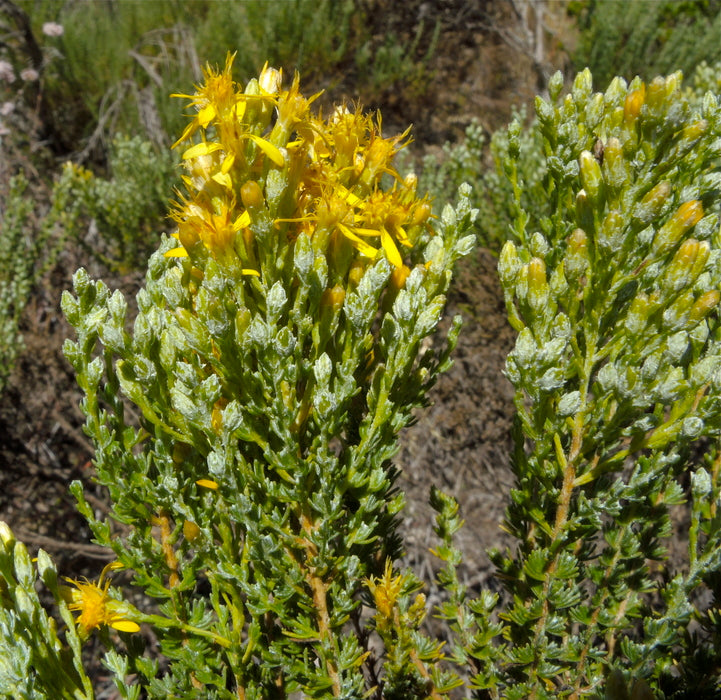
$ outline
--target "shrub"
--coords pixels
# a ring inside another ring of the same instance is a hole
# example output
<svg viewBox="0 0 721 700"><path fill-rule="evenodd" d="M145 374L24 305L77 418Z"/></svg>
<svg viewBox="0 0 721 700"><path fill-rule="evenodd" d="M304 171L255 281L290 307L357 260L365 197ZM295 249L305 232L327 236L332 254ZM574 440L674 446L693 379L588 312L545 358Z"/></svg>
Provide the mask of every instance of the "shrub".
<svg viewBox="0 0 721 700"><path fill-rule="evenodd" d="M580 40L571 57L577 71L588 66L598 84L605 85L617 75L630 79L637 75L649 80L656 76L680 70L689 76L703 60L713 63L721 59L721 48L717 39L721 34L721 4L718 0L683 2L668 0L653 2L634 0L627 2L608 2L591 0L584 3L571 3L571 9L579 16Z"/></svg>
<svg viewBox="0 0 721 700"><path fill-rule="evenodd" d="M414 60L424 28L420 27L415 37L403 40L394 32L372 34L371 9L351 0L311 0L220 2L206 0L135 2L99 2L41 3L18 0L17 6L27 14L27 31L22 32L40 52L42 28L49 20L64 28L63 34L46 40L53 45L46 60L39 56L45 125L52 128L55 151L65 154L75 151L83 140L90 141L82 156L121 133L141 135L156 146L167 146L171 135L182 129L182 117L168 95L201 78L198 54L213 62L223 62L227 46L241 46L234 66L235 76L244 81L257 73L265 62L301 70L318 85L336 85L349 70L357 74L358 82L373 91L407 83L414 95L426 89L422 78L436 43L438 26L421 61ZM10 62L18 68L28 55L28 46L14 52ZM4 47L0 47L0 59L5 57Z"/></svg>
<svg viewBox="0 0 721 700"><path fill-rule="evenodd" d="M144 265L150 253L157 245L158 233L165 223L168 197L179 182L176 170L177 160L167 152L157 153L151 143L138 136L128 137L119 135L112 142L109 153L109 178L97 177L87 170L78 166L66 169L65 178L76 207L84 213L85 231L76 230L80 242L89 253L102 261L112 270L124 272ZM88 228L97 230L100 239L88 235Z"/></svg>
<svg viewBox="0 0 721 700"><path fill-rule="evenodd" d="M107 646L106 661L122 697L284 698L299 693L311 697L442 698L464 688L476 698L641 697L719 693L721 670L717 600L721 562L720 476L721 286L718 174L721 108L711 93L693 108L675 75L645 83L614 80L605 93L593 93L590 72L579 74L569 95L561 96L562 76L550 80L550 101L537 100L536 114L546 156L542 184L550 212L531 230L517 181L513 187L515 243L506 242L498 263L510 321L519 334L506 371L516 390L515 486L504 526L517 539L514 550L491 553L503 593L469 590L458 575L463 556L453 543L462 521L454 500L433 488L443 599L433 612L448 622L447 651L422 628L428 608L418 576L397 564L403 550L397 527L403 501L391 460L398 436L447 362L460 326L457 319L440 345L422 343L437 330L454 262L472 247L473 212L464 186L457 208L446 206L434 232L427 200L417 197L415 177L401 178L390 165L405 136L383 138L374 118L339 107L327 120L313 115L296 81L283 91L277 71L266 69L241 90L232 83L229 62L223 71L209 70L191 101L198 111L181 137L187 192L174 211L179 230L151 258L132 331L126 323L126 300L80 270L61 304L78 337L64 348L77 373L99 481L110 493L113 517L99 520L76 481L71 488L97 540L118 557L94 582L71 581L63 588L47 555L39 553L36 576L26 550L0 525L0 689L14 697L92 697L80 659L82 642L99 627ZM143 613L109 583L115 568L126 568L159 608ZM54 596L67 632L63 642L34 595L37 574ZM688 517L687 561L668 558L674 512ZM513 175L520 155L519 130L511 130L503 169ZM161 658L146 655L139 625L151 625Z"/></svg>
<svg viewBox="0 0 721 700"><path fill-rule="evenodd" d="M32 247L28 234L28 221L33 208L31 200L23 196L27 183L23 178L17 177L11 180L5 204L0 214L0 393L4 387L6 380L11 372L21 348L21 341L18 325L32 286L37 253Z"/></svg>
<svg viewBox="0 0 721 700"><path fill-rule="evenodd" d="M69 201L68 192L62 180L57 181L52 190L50 207L45 215L38 215L37 192L29 192L29 183L22 174L10 179L0 210L0 389L1 393L23 347L19 328L22 315L34 286L44 274L55 262L78 216Z"/></svg>
<svg viewBox="0 0 721 700"><path fill-rule="evenodd" d="M479 212L475 225L479 242L497 253L512 233L512 224L517 208L515 196L519 197L521 205L530 217L531 226L538 226L541 218L548 215L548 201L544 194L542 183L546 168L543 140L536 122L527 123L525 110L514 111L512 124L506 129L500 129L492 135L489 148L486 148L486 138L478 121L473 120L466 129L464 139L457 144L445 143L441 158L428 154L422 161L419 178L419 190L428 192L436 206L435 211L438 215L443 205L463 182L471 184L471 202ZM519 158L508 160L509 138L519 148Z"/></svg>

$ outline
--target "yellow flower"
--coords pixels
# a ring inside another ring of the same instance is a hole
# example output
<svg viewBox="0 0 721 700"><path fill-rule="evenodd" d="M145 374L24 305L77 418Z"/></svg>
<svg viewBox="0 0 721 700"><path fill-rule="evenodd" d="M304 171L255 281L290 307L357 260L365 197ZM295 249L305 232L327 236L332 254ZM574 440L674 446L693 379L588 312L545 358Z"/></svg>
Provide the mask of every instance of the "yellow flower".
<svg viewBox="0 0 721 700"><path fill-rule="evenodd" d="M259 275L266 252L258 246L275 245L266 234L256 238L264 217L271 214L279 239L293 243L301 233L312 239L315 250L324 252L341 278L349 270L356 253L368 263L383 251L395 270L403 268L405 251L413 246L431 211L428 200L416 198L417 178L402 179L393 167L394 156L408 143L408 132L389 138L383 138L380 115L364 115L359 106L352 110L345 106L337 107L328 119L310 113L310 105L318 95L307 98L301 95L297 73L288 90L282 90L282 72L265 65L258 79L249 81L244 90L233 81L231 71L233 56L229 55L224 70L205 69L205 84L196 87L195 95L184 95L198 111L177 143L187 142L182 157L188 174L182 179L187 189L171 215L177 223L178 247L165 253L166 257L191 257L198 241L221 263L238 258L244 274ZM388 192L381 188L381 177L389 175L395 183Z"/></svg>
<svg viewBox="0 0 721 700"><path fill-rule="evenodd" d="M63 588L63 596L69 604L69 611L81 613L75 620L82 631L87 634L93 629L106 625L123 632L137 632L141 629L138 624L130 618L132 608L128 604L110 597L108 593L110 583L106 578L107 571L112 568L117 568L117 564L113 563L104 568L97 582L66 579L75 588Z"/></svg>
<svg viewBox="0 0 721 700"><path fill-rule="evenodd" d="M392 617L393 611L395 607L403 586L403 576L400 574L394 577L392 564L390 560L387 560L383 576L378 578L374 577L365 581L373 597L380 618L388 620Z"/></svg>

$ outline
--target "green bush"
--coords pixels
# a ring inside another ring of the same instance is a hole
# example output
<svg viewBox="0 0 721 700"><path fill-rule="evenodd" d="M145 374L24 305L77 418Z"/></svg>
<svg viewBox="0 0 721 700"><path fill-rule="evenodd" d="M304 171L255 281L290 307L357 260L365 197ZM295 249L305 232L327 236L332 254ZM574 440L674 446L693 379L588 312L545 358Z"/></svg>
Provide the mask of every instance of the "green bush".
<svg viewBox="0 0 721 700"><path fill-rule="evenodd" d="M64 34L54 39L42 74L43 98L56 135L55 146L65 153L75 151L83 140L92 137L91 146L109 140L117 133L138 133L158 146L167 146L182 127L182 116L168 94L182 92L201 78L199 54L213 64L223 64L228 47L240 46L233 69L240 81L256 75L266 61L291 71L300 69L319 86L334 86L350 69L363 89L376 91L403 84L416 94L427 84L422 78L439 32L437 27L424 58L419 62L413 58L424 27L410 40L401 40L395 33L373 36L362 4L352 0L215 1L211 0L154 0L150 2L70 2L62 4L24 0L16 3L28 13L36 41L42 45L42 25L49 20L62 25ZM19 50L11 59L18 64L25 58Z"/></svg>
<svg viewBox="0 0 721 700"><path fill-rule="evenodd" d="M74 227L77 213L70 201L68 190L62 181L57 182L52 191L50 209L44 216L38 214L37 193L29 192L29 183L23 175L18 175L10 179L0 205L0 390L1 394L23 346L19 327L22 315L34 286L48 269L54 264L70 230Z"/></svg>
<svg viewBox="0 0 721 700"><path fill-rule="evenodd" d="M440 215L440 209L465 181L471 186L471 202L479 212L475 225L480 244L497 253L512 233L512 224L517 208L515 196L518 196L533 225L538 226L541 218L548 215L548 202L542 184L546 171L542 137L535 121L527 125L525 110L514 111L512 126L497 131L492 135L489 148L486 147L486 138L479 123L474 120L466 129L464 139L457 144L445 143L441 158L429 154L424 158L420 167L419 190L428 192L435 204L435 213ZM519 150L519 158L512 161L508 160L509 138Z"/></svg>
<svg viewBox="0 0 721 700"><path fill-rule="evenodd" d="M545 164L538 186L549 206L533 225L519 181L520 125L509 130L500 166L512 178L512 236L499 255L499 272L510 323L519 334L505 370L515 389L514 486L503 527L516 541L508 550L490 552L498 577L492 588L471 591L459 575L463 557L453 540L463 523L455 500L432 488L441 599L431 610L417 575L403 566L399 520L403 502L393 461L399 430L410 424L436 378L447 366L460 326L457 318L439 344L426 342L438 328L454 264L474 246L469 186L462 186L458 206L445 205L435 227L427 199L416 194L416 177L402 177L390 166L406 135L383 137L378 119L340 107L325 119L313 113L297 82L283 90L278 71L266 69L242 89L232 82L230 61L222 72L210 70L190 102L198 108L182 137L186 193L173 212L179 230L152 255L132 328L123 296L79 270L61 304L78 337L63 348L77 374L99 482L110 491L112 515L98 518L77 481L70 487L97 540L118 557L95 581L72 581L60 588L52 562L41 552L35 566L5 524L0 524L0 693L12 698L92 697L80 646L98 628L121 697L294 698L439 699L461 693L484 699L716 697L721 693L721 272L720 185L721 105L711 92L699 100L682 89L679 73L648 83L615 79L604 93L594 93L589 71L580 73L565 96L560 73L550 79L550 99L535 102ZM146 613L128 602L109 579L116 568L126 568L157 607ZM33 593L40 578L55 599L65 628L61 636ZM430 611L447 622L447 639L430 636L423 622ZM154 654L145 649L141 624L151 627ZM689 523L681 543L672 525Z"/></svg>
<svg viewBox="0 0 721 700"><path fill-rule="evenodd" d="M109 178L97 177L87 170L76 166L65 168L64 179L77 209L83 212L84 227L75 229L77 239L91 255L96 257L112 270L124 272L144 265L150 252L157 247L160 233L165 226L169 196L180 182L177 170L177 160L167 151L158 153L149 142L140 137L117 136L109 147ZM92 229L97 231L98 236L94 238L87 233Z"/></svg>
<svg viewBox="0 0 721 700"><path fill-rule="evenodd" d="M21 341L18 326L34 280L34 272L37 252L31 244L28 223L33 207L32 200L23 196L27 184L20 176L10 182L9 191L0 216L0 393L4 387L5 382L13 367L21 348Z"/></svg>
<svg viewBox="0 0 721 700"><path fill-rule="evenodd" d="M721 95L721 60L710 66L706 61L702 61L696 68L691 78L691 88L696 99L701 101L707 92L711 92L717 96Z"/></svg>
<svg viewBox="0 0 721 700"><path fill-rule="evenodd" d="M588 66L599 85L605 85L618 75L629 80L638 75L647 80L678 70L689 76L703 60L714 63L721 58L721 3L717 0L695 0L680 2L676 0L662 0L651 2L644 0L631 0L624 2L601 0L569 3L579 17L580 39L571 57L577 72Z"/></svg>

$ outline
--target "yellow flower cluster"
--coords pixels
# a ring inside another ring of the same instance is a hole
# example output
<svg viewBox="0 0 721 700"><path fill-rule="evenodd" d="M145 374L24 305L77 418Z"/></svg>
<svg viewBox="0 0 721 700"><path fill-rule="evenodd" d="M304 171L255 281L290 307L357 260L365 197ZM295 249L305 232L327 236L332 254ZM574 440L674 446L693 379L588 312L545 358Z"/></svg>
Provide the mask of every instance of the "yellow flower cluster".
<svg viewBox="0 0 721 700"><path fill-rule="evenodd" d="M393 138L382 137L380 118L339 106L327 119L311 113L310 106L317 96L306 98L300 93L298 75L288 90L282 90L282 72L265 66L257 80L252 80L241 90L231 75L233 56L229 56L222 72L209 68L194 95L177 95L189 99L197 111L175 146L184 145L183 160L188 171L183 180L188 194L180 198L173 215L178 227L176 237L181 245L165 254L170 257L193 256L194 246L201 244L218 260L238 259L245 274L262 274L260 245L276 250L283 241L292 242L302 233L308 235L316 250L326 253L342 277L356 258L371 261L382 251L397 270L404 267L404 249L411 248L432 213L428 200L416 196L416 177L401 178L392 166L394 156L406 144L407 132ZM391 185L381 189L381 178L386 175ZM271 225L272 241L262 229Z"/></svg>

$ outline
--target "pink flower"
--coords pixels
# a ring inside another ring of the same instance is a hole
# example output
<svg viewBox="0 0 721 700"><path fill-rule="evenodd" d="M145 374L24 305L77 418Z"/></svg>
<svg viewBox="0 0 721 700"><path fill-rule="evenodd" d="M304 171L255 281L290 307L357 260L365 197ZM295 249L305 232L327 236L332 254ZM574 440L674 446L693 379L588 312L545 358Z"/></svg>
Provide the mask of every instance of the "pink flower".
<svg viewBox="0 0 721 700"><path fill-rule="evenodd" d="M0 80L8 82L14 82L16 78L13 67L9 62L0 59Z"/></svg>
<svg viewBox="0 0 721 700"><path fill-rule="evenodd" d="M47 22L43 24L42 29L43 34L49 37L58 37L63 35L64 31L64 27L58 23L52 22Z"/></svg>
<svg viewBox="0 0 721 700"><path fill-rule="evenodd" d="M38 79L39 75L38 71L32 68L26 68L21 71L20 74L21 79L27 82L34 81Z"/></svg>
<svg viewBox="0 0 721 700"><path fill-rule="evenodd" d="M11 114L15 109L15 104L8 101L3 103L0 107L0 116L7 116Z"/></svg>

